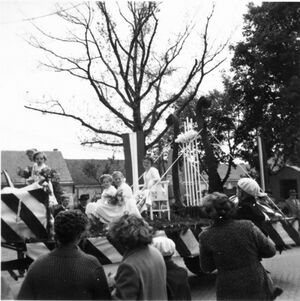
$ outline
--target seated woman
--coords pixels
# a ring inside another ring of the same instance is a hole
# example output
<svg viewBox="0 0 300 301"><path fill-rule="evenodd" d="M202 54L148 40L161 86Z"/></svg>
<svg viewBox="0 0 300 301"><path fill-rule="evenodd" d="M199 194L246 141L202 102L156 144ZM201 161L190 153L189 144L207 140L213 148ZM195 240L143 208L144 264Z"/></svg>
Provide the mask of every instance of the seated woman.
<svg viewBox="0 0 300 301"><path fill-rule="evenodd" d="M117 196L119 199L119 201L124 202L124 212L126 212L129 214L133 214L140 218L141 218L141 216L136 204L136 202L131 189L130 187L125 181L124 175L119 171L114 171L112 175L113 181L115 185L117 188Z"/></svg>
<svg viewBox="0 0 300 301"><path fill-rule="evenodd" d="M152 205L151 195L150 192L160 180L160 177L158 169L153 166L154 163L152 158L148 156L144 158L143 162L143 166L145 170L143 174L144 185L142 189L142 190L145 200L139 204L140 210L142 212L150 208Z"/></svg>
<svg viewBox="0 0 300 301"><path fill-rule="evenodd" d="M118 218L124 214L125 208L124 202L117 199L117 192L116 188L112 184L112 180L113 182L112 176L108 174L105 174L101 176L99 181L103 188L104 188L100 199L98 199L96 203L90 203L87 205L86 212L87 216L92 219L97 219L104 223L108 223L112 222L116 218Z"/></svg>

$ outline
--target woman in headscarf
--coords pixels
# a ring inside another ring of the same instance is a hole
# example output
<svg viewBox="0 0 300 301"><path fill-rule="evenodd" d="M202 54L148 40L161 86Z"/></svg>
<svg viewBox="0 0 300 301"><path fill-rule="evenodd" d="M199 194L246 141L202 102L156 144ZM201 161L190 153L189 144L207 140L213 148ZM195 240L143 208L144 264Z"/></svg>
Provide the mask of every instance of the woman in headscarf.
<svg viewBox="0 0 300 301"><path fill-rule="evenodd" d="M213 224L202 232L199 237L200 243L200 264L203 271L210 272L218 270L216 287L217 300L272 300L272 293L269 288L268 281L268 276L264 268L261 263L261 258L266 258L274 256L276 252L274 245L268 239L251 221L233 219L235 207L225 194L216 192L207 196L204 201L204 207L206 212L213 222Z"/></svg>
<svg viewBox="0 0 300 301"><path fill-rule="evenodd" d="M237 184L237 192L238 202L236 214L236 219L243 219L252 221L265 235L269 235L268 234L264 226L264 222L269 219L263 212L257 203L256 198L266 196L266 194L262 192L257 182L250 178L241 178Z"/></svg>

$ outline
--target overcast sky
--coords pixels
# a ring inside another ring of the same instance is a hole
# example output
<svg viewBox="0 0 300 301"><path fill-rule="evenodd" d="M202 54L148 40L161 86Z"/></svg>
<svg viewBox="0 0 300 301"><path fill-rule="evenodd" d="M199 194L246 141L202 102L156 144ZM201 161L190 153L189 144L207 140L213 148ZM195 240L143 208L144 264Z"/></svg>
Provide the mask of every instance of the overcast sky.
<svg viewBox="0 0 300 301"><path fill-rule="evenodd" d="M0 50L1 108L0 129L1 140L0 150L25 150L29 148L35 148L48 151L56 148L62 151L64 157L77 159L90 158L106 158L112 155L112 151L103 150L99 147L90 148L80 146L79 137L81 133L79 124L73 121L49 115L44 115L24 108L24 104L30 99L42 100L50 97L77 98L88 93L86 84L74 83L73 79L67 74L57 74L39 67L40 54L24 41L24 37L33 30L32 25L26 19L35 18L35 22L49 28L54 28L58 25L56 15L51 15L55 10L55 1L6 1L0 0L0 27L1 45ZM217 0L212 30L216 40L232 35L233 41L241 38L242 16L246 11L247 1L235 0ZM166 31L175 29L181 22L185 22L189 17L196 21L211 8L212 1L205 0L175 1L164 1L162 8L162 19L159 26L164 26ZM201 88L201 92L206 92L210 89L222 87L220 75L220 70L228 68L229 60L206 79ZM123 157L122 151L116 157ZM70 1L63 4L68 7Z"/></svg>

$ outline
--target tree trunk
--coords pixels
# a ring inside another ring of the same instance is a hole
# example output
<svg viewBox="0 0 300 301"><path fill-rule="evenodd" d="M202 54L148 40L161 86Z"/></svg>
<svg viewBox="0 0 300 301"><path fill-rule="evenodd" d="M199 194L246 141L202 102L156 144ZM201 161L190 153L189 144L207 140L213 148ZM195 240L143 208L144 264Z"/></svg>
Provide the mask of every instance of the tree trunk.
<svg viewBox="0 0 300 301"><path fill-rule="evenodd" d="M178 149L179 151L178 143L174 143L179 133L179 121L177 116L172 114L171 113L167 119L167 124L174 127L173 146L172 160L173 164L172 169L173 192L174 192L175 203L178 208L182 208L183 204L181 199L180 188L179 176L178 165L178 159L177 161L178 155Z"/></svg>
<svg viewBox="0 0 300 301"><path fill-rule="evenodd" d="M201 97L197 103L196 108L196 117L198 125L199 131L202 130L201 132L202 142L204 147L205 153L204 161L207 168L209 188L208 191L210 193L216 191L223 192L222 182L217 170L218 168L218 162L213 152L213 148L211 142L209 141L207 129L207 125L205 119L203 107L204 109L205 104L207 98Z"/></svg>

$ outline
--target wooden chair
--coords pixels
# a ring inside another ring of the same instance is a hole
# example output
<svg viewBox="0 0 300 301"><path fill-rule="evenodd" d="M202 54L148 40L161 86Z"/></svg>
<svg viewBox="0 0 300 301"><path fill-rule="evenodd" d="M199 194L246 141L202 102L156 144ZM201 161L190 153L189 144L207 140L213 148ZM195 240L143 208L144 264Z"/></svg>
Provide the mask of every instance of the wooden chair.
<svg viewBox="0 0 300 301"><path fill-rule="evenodd" d="M162 181L157 184L151 189L150 194L152 202L152 206L150 208L150 219L153 220L153 214L154 212L158 212L159 217L161 218L163 213L167 212L168 220L170 220L170 208L168 194L168 181Z"/></svg>

